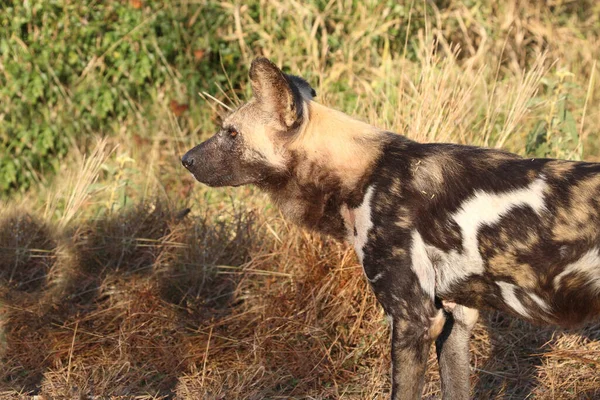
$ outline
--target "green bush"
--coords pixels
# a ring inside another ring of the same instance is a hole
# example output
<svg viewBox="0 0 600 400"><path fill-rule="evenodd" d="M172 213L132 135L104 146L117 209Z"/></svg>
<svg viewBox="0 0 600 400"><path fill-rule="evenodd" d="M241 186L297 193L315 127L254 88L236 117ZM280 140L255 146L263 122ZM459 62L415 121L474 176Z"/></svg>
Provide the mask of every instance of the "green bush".
<svg viewBox="0 0 600 400"><path fill-rule="evenodd" d="M145 108L160 88L174 80L184 80L190 98L195 98L199 89L210 90L211 84L226 81L219 64L222 56L230 57L230 65L234 65L239 53L234 45L219 39L216 30L229 18L217 6L207 3L200 12L196 12L199 6L179 7L151 3L110 1L102 2L54 2L13 0L0 5L0 114L0 193L16 190L24 190L47 171L56 171L60 161L74 141L89 133L112 133L138 107ZM194 50L207 55L194 58ZM190 19L193 14L195 19L190 27ZM236 69L228 72L236 77Z"/></svg>
<svg viewBox="0 0 600 400"><path fill-rule="evenodd" d="M191 110L199 100L198 91L219 92L217 85L227 90L230 82L245 88L246 63L250 57L267 49L286 47L286 57L307 57L311 47L306 38L318 14L327 8L328 1L315 0L308 5L316 13L300 16L288 10L272 14L273 6L254 1L242 5L244 22L244 49L240 48L234 13L235 5L210 0L200 3L129 0L85 1L80 2L8 0L0 3L0 102L3 107L0 115L0 195L25 190L47 173L57 170L61 159L73 145L90 134L109 134L120 131L132 114L139 113L146 120L154 117L150 109L158 94L168 88L178 93L169 93L174 97L184 97ZM363 13L386 13L386 21L396 21L380 32L373 26L363 33L374 62L385 45L388 51L402 51L406 38L406 23L410 9L390 1L378 3L349 2L348 9L330 11L326 25L329 52L344 51L348 41ZM422 20L420 10L414 10L415 21ZM320 42L322 33L318 30L315 39ZM416 56L409 49L408 57Z"/></svg>

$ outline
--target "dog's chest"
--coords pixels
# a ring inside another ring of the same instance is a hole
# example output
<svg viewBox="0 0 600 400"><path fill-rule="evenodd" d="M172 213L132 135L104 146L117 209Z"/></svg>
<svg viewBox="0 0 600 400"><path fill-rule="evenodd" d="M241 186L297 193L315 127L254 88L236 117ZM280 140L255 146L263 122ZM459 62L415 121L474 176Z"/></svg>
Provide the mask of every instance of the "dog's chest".
<svg viewBox="0 0 600 400"><path fill-rule="evenodd" d="M372 229L373 225L371 209L371 202L374 189L371 185L367 190L361 204L356 208L348 208L346 205L342 206L340 211L343 219L346 230L346 239L354 248L360 263L363 264L364 254L364 248L368 240L370 230Z"/></svg>

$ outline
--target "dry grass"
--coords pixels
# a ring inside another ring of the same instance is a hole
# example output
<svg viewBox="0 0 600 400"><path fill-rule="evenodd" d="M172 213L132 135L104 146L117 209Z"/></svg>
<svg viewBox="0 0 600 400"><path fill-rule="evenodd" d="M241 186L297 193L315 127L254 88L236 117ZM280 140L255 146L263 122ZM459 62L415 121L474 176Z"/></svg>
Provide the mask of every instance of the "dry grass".
<svg viewBox="0 0 600 400"><path fill-rule="evenodd" d="M389 362L387 325L350 248L290 227L271 213L229 209L227 219L205 210L186 216L159 200L96 220L91 220L64 234L35 222L35 218L13 214L11 223L3 223L2 238L9 230L31 238L12 250L3 248L2 364L0 368L5 396L16 398L28 393L43 393L58 399L91 395L160 398L256 399L271 398L383 398L390 385L387 380ZM472 338L473 395L477 398L573 398L594 398L600 391L597 369L600 362L600 329L597 325L577 333L559 333L494 313L484 315ZM440 396L435 357L432 351L426 391L428 397ZM68 267L70 276L61 278L52 269ZM8 267L18 262L20 274L8 275ZM37 262L37 254L44 250L45 262ZM61 246L71 246L61 255L56 254ZM275 237L266 225L277 231Z"/></svg>
<svg viewBox="0 0 600 400"><path fill-rule="evenodd" d="M38 394L51 398L117 397L122 398L288 399L369 399L386 397L390 362L387 325L350 248L290 226L254 188L208 190L195 183L179 164L178 157L204 134L189 115L174 116L164 93L158 93L152 124L140 117L123 129L134 133L105 139L85 159L74 150L61 175L53 185L37 188L2 205L0 221L0 398L21 398ZM479 10L450 0L445 8L436 9L425 31L422 16L414 10L409 40L420 42L414 60L386 43L388 30L407 25L407 20L385 19L387 4L332 1L326 7L286 0L261 3L258 19L244 7L223 3L223 12L231 16L231 40L241 44L248 59L258 49L315 82L320 101L417 139L500 146L523 153L528 133L539 120L553 119L556 99L566 93L574 99L572 107L581 134L576 143L566 143L553 150L562 157L578 157L581 145L588 160L598 157L596 128L600 122L597 71L600 52L598 17L593 13L577 23L553 12L543 1L507 2ZM600 325L593 325L576 333L536 327L495 312L483 316L472 337L472 382L474 398L600 398ZM432 351L424 394L430 398L440 397L439 381ZM337 30L349 29L348 44L335 54L327 52L327 39ZM211 94L229 106L248 92L230 89ZM568 88L553 84L569 69ZM276 35L282 17L290 34ZM260 43L244 42L249 33L259 34Z"/></svg>

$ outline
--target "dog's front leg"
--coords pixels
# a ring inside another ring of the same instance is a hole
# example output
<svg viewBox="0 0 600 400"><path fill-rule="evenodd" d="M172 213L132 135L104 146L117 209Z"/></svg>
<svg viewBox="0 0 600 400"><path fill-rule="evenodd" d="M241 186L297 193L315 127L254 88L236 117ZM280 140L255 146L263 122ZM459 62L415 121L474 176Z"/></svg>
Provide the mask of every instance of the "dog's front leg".
<svg viewBox="0 0 600 400"><path fill-rule="evenodd" d="M392 324L392 400L412 400L421 398L424 382L424 377L429 350L432 342L432 339L425 335L410 321L398 318L394 318Z"/></svg>
<svg viewBox="0 0 600 400"><path fill-rule="evenodd" d="M435 272L430 264L426 266L424 256L405 250L411 248L411 237L407 235L395 234L395 246L377 237L366 247L363 264L365 273L379 302L390 320L391 325L392 369L392 400L404 399L411 400L421 398L427 361L431 345L441 332L445 321L444 311L436 307L434 299Z"/></svg>
<svg viewBox="0 0 600 400"><path fill-rule="evenodd" d="M450 307L445 307L449 312L442 332L436 341L436 349L439 363L442 391L442 398L446 400L460 400L469 398L470 381L469 354L469 341L471 332L478 318L478 311L473 309L458 305L450 305Z"/></svg>

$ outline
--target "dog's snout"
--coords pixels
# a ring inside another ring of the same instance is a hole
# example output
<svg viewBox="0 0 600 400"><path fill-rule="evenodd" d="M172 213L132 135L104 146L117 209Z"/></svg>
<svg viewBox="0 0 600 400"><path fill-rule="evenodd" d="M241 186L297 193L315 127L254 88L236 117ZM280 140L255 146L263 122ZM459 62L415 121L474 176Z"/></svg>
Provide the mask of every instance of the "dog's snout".
<svg viewBox="0 0 600 400"><path fill-rule="evenodd" d="M184 167L189 169L194 163L194 157L188 152L183 156L181 160L182 164Z"/></svg>
<svg viewBox="0 0 600 400"><path fill-rule="evenodd" d="M235 162L227 162L228 153L226 149L222 149L214 135L213 137L189 150L181 158L181 163L194 177L198 181L211 186L233 186L238 182L233 179L236 171L231 171Z"/></svg>

